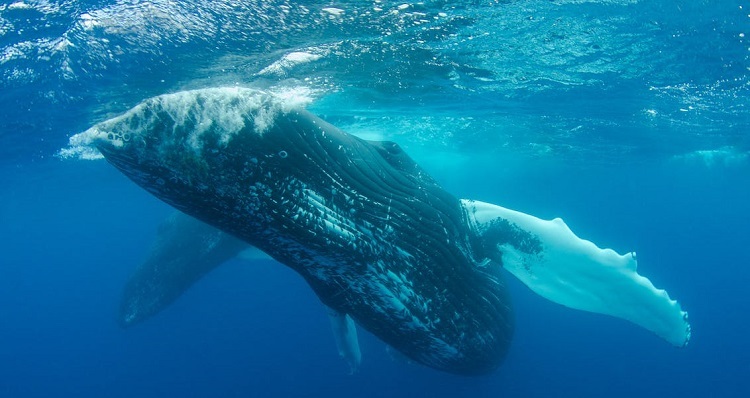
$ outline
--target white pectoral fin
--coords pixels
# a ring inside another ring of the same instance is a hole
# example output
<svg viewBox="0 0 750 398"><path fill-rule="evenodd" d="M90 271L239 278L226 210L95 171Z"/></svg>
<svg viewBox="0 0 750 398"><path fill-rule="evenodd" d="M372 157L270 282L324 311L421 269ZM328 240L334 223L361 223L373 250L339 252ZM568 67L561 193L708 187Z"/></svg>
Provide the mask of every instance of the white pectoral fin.
<svg viewBox="0 0 750 398"><path fill-rule="evenodd" d="M361 354L359 346L357 332L355 323L349 315L327 308L328 313L335 339L339 355L346 361L350 368L350 374L356 373L361 363Z"/></svg>
<svg viewBox="0 0 750 398"><path fill-rule="evenodd" d="M601 249L591 242L577 237L560 218L548 221L519 212L483 202L462 200L489 257L499 263L536 293L552 301L572 308L609 315L628 320L649 330L677 346L684 346L688 343L691 331L686 312L682 310L678 302L671 299L665 290L655 288L651 281L637 273L635 253L621 255L610 249Z"/></svg>

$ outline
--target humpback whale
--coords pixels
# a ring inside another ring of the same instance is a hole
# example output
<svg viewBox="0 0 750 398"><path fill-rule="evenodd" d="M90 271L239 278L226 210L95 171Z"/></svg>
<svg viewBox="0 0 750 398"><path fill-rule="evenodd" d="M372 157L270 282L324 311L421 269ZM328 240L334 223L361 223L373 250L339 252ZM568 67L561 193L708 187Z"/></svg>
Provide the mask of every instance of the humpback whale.
<svg viewBox="0 0 750 398"><path fill-rule="evenodd" d="M186 91L150 98L121 115L98 124L71 138L71 145L95 147L113 165L134 182L177 209L255 247L297 272L331 311L334 330L339 328L347 358L358 362L359 351L351 337L355 322L413 361L446 372L469 375L487 373L497 368L507 353L514 329L511 301L504 282L505 270L518 278L533 291L550 300L572 308L616 316L648 329L677 346L685 346L691 335L686 313L668 294L637 273L635 254L622 255L576 236L561 219L544 220L492 204L456 198L442 188L394 143L367 141L344 132L298 106L272 93L248 88L231 87ZM173 283L173 293L183 289L221 261L214 259L197 266L188 278ZM168 280L176 272L165 271Z"/></svg>

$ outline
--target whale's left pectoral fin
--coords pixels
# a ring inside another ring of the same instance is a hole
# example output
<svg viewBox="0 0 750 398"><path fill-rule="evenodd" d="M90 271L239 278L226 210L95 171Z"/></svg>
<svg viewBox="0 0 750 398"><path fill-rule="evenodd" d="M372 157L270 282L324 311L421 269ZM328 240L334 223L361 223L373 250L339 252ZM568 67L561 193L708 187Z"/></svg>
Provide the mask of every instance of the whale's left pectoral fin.
<svg viewBox="0 0 750 398"><path fill-rule="evenodd" d="M483 202L462 200L485 253L491 259L499 263L536 293L552 301L576 309L609 315L628 320L653 332L677 346L684 346L688 343L691 332L686 313L675 300L670 299L666 291L655 288L651 281L637 273L635 253L621 255L610 249L601 249L591 242L577 237L561 219L547 221L519 212Z"/></svg>
<svg viewBox="0 0 750 398"><path fill-rule="evenodd" d="M160 312L176 300L195 283L212 270L251 246L217 229L180 212L175 212L162 222L147 259L132 274L123 291L118 319L121 326L128 327L140 322Z"/></svg>
<svg viewBox="0 0 750 398"><path fill-rule="evenodd" d="M356 326L351 317L347 314L336 311L326 306L328 313L335 339L339 355L346 361L350 368L350 374L356 373L361 363L361 354L358 341Z"/></svg>

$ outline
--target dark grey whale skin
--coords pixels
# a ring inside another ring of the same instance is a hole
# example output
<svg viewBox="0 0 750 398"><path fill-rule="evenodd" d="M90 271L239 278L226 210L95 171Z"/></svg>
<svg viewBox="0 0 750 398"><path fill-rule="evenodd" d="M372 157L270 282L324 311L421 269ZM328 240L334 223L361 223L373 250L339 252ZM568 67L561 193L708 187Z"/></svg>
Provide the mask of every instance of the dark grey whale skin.
<svg viewBox="0 0 750 398"><path fill-rule="evenodd" d="M349 314L357 323L416 362L447 372L469 375L488 373L498 367L506 355L513 333L512 309L499 265L487 263L459 200L445 191L393 142L367 142L344 132L304 110L279 112L266 132L255 131L252 114L245 115L245 127L225 143L218 132L209 131L200 135L201 151L191 148L191 126L180 126L156 104L145 111L160 122L115 146L112 136L120 136L117 123L101 124L110 132L109 139L100 138L94 143L107 160L133 181L173 207L261 249L276 260L294 269L306 280L324 304L341 313Z"/></svg>

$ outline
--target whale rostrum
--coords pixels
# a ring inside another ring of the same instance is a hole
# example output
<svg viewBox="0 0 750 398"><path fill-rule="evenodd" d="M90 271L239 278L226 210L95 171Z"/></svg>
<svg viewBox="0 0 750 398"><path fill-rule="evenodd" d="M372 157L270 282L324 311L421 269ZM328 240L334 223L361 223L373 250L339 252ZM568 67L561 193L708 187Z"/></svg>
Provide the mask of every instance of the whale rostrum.
<svg viewBox="0 0 750 398"><path fill-rule="evenodd" d="M271 93L247 88L232 87L184 91L148 99L124 114L98 124L71 139L71 144L92 146L135 183L177 209L241 241L254 246L302 276L331 313L332 324L349 343L339 347L354 368L359 362L359 349L351 339L354 321L413 361L456 374L484 374L498 367L508 350L514 329L511 302L504 283L504 268L541 296L569 307L616 316L638 324L678 346L685 345L691 335L686 313L662 290L637 273L634 254L621 255L577 237L560 219L546 221L495 205L456 198L443 189L394 143L366 141L344 132L303 109ZM153 314L221 261L220 257L209 257L189 278L178 283L160 281L173 287L171 296L141 316ZM233 245L226 253L239 251Z"/></svg>

